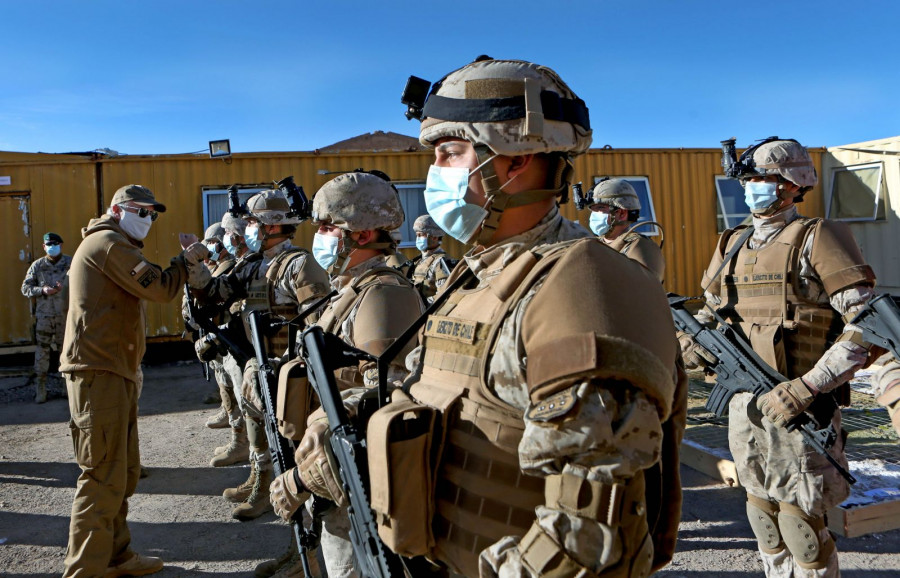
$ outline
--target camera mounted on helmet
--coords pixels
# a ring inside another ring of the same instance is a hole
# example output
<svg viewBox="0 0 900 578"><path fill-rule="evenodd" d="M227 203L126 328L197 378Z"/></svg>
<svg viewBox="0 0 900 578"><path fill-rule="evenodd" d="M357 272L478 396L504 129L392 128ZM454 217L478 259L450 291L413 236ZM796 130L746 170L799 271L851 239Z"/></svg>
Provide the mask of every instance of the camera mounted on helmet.
<svg viewBox="0 0 900 578"><path fill-rule="evenodd" d="M408 79L406 86L401 96L401 103L407 105L407 110L405 114L407 120L417 119L422 120L424 106L431 83L424 79L411 75Z"/></svg>
<svg viewBox="0 0 900 578"><path fill-rule="evenodd" d="M302 186L298 186L295 182L292 176L288 176L274 183L282 192L289 201L291 211L286 214L286 218L296 218L303 222L311 217L311 204L304 192Z"/></svg>
<svg viewBox="0 0 900 578"><path fill-rule="evenodd" d="M246 203L241 203L238 192L239 188L239 184L232 184L228 189L229 203L229 207L228 211L234 219L240 219L246 216L250 214Z"/></svg>

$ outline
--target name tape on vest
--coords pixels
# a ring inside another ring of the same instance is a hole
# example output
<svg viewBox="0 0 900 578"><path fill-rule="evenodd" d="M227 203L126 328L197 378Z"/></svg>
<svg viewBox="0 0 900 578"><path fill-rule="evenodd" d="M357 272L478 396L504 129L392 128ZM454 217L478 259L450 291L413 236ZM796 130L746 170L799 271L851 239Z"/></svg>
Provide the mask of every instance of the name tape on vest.
<svg viewBox="0 0 900 578"><path fill-rule="evenodd" d="M427 321L425 327L425 336L448 339L464 343L471 344L475 341L478 322L462 320L448 317L438 316L431 316Z"/></svg>

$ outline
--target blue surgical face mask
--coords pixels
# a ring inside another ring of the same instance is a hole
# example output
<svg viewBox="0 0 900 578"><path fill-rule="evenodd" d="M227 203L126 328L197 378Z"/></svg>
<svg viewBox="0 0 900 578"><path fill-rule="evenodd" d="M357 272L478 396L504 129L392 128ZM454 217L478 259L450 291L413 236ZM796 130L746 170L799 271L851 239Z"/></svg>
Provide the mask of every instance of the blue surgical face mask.
<svg viewBox="0 0 900 578"><path fill-rule="evenodd" d="M61 251L61 245L51 245L45 247L47 255L54 258L60 255Z"/></svg>
<svg viewBox="0 0 900 578"><path fill-rule="evenodd" d="M323 269L328 269L337 261L340 238L315 233L312 248L312 252L315 259Z"/></svg>
<svg viewBox="0 0 900 578"><path fill-rule="evenodd" d="M427 210L439 227L458 240L464 243L470 242L489 213L482 207L465 202L465 195L468 188L470 173L468 168L442 167L433 165L429 168L424 195Z"/></svg>
<svg viewBox="0 0 900 578"><path fill-rule="evenodd" d="M210 255L209 259L212 261L217 261L219 257L219 249L216 242L212 243L206 244L207 249L210 251Z"/></svg>
<svg viewBox="0 0 900 578"><path fill-rule="evenodd" d="M428 237L416 237L416 246L418 250L423 253L428 249Z"/></svg>
<svg viewBox="0 0 900 578"><path fill-rule="evenodd" d="M779 199L777 191L778 184L775 182L760 182L748 181L745 185L745 201L751 211L755 213L764 211Z"/></svg>
<svg viewBox="0 0 900 578"><path fill-rule="evenodd" d="M223 240L223 244L226 250L233 256L237 257L238 248L232 244L231 238L231 234L226 234Z"/></svg>
<svg viewBox="0 0 900 578"><path fill-rule="evenodd" d="M589 227L593 233L599 237L604 236L611 229L610 220L610 214L598 211L592 211L589 220Z"/></svg>
<svg viewBox="0 0 900 578"><path fill-rule="evenodd" d="M246 245L251 252L258 252L261 248L262 244L262 240L259 236L259 224L248 224L245 230L244 237Z"/></svg>

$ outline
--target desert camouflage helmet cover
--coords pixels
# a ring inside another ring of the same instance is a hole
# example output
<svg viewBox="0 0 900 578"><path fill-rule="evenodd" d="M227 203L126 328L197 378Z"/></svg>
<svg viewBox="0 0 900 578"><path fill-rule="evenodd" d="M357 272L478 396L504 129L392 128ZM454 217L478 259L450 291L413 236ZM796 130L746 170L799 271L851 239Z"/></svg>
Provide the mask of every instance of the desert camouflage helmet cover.
<svg viewBox="0 0 900 578"><path fill-rule="evenodd" d="M221 223L214 223L208 227L205 232L204 241L209 241L214 240L222 242L224 237L225 232L223 227Z"/></svg>
<svg viewBox="0 0 900 578"><path fill-rule="evenodd" d="M626 181L622 179L606 179L597 184L592 192L592 200L593 204L604 204L623 209L630 210L640 210L641 207L639 198L633 187Z"/></svg>
<svg viewBox="0 0 900 578"><path fill-rule="evenodd" d="M225 232L230 233L234 233L243 236L247 225L247 222L242 218L233 217L230 212L226 211L222 218L221 224Z"/></svg>
<svg viewBox="0 0 900 578"><path fill-rule="evenodd" d="M303 222L298 216L288 216L291 211L290 205L287 199L280 190L264 190L252 196L247 202L247 206L249 213L249 217L254 218L263 224L268 225L294 225Z"/></svg>
<svg viewBox="0 0 900 578"><path fill-rule="evenodd" d="M817 174L812 160L806 148L794 140L774 140L761 144L752 154L753 167L758 174L766 176L771 175L777 175L803 188L816 186L817 180Z"/></svg>
<svg viewBox="0 0 900 578"><path fill-rule="evenodd" d="M373 174L362 172L353 172L341 175L322 186L313 198L312 219L315 223L327 223L351 231L374 230L394 230L401 226L405 218L398 194L388 181Z"/></svg>
<svg viewBox="0 0 900 578"><path fill-rule="evenodd" d="M525 61L484 59L479 60L451 73L434 85L425 103L419 141L430 148L441 137L459 137L475 144L484 144L497 154L510 156L557 151L577 155L589 148L592 138L587 107L552 69Z"/></svg>
<svg viewBox="0 0 900 578"><path fill-rule="evenodd" d="M420 216L414 221L413 228L415 232L422 232L434 237L443 237L445 233L435 222L431 216L426 214Z"/></svg>

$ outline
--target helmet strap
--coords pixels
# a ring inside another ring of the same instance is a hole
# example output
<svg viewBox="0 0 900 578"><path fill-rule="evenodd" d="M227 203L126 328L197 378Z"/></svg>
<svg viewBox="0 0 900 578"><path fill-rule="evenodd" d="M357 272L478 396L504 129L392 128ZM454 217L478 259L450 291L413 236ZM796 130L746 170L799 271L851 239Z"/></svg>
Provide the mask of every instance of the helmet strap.
<svg viewBox="0 0 900 578"><path fill-rule="evenodd" d="M487 145L475 143L474 147L480 168L481 180L487 202L484 208L488 211L488 215L482 224L481 230L476 239L476 244L485 245L489 244L497 230L504 211L509 208L531 204L555 197L566 192L573 169L570 159L566 156L561 156L554 174L554 183L557 188L525 191L512 195L501 190L507 183L500 184L491 159L497 156Z"/></svg>

